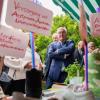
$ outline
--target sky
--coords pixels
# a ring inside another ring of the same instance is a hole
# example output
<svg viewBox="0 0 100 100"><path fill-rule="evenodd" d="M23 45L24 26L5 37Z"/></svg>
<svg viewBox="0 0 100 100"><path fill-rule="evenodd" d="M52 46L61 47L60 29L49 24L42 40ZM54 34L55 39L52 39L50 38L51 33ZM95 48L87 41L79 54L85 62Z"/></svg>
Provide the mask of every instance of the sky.
<svg viewBox="0 0 100 100"><path fill-rule="evenodd" d="M41 2L42 6L52 11L53 12L53 16L64 14L64 13L60 7L54 4L52 0L37 0Z"/></svg>

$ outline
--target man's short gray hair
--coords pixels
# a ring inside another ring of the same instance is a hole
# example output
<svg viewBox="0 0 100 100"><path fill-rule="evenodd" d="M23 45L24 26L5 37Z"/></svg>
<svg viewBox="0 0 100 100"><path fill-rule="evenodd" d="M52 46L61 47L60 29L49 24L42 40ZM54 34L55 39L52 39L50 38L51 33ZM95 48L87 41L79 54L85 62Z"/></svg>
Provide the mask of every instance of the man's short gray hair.
<svg viewBox="0 0 100 100"><path fill-rule="evenodd" d="M57 33L60 33L58 32L62 30L65 31L67 34L67 30L66 27L60 27L57 29Z"/></svg>

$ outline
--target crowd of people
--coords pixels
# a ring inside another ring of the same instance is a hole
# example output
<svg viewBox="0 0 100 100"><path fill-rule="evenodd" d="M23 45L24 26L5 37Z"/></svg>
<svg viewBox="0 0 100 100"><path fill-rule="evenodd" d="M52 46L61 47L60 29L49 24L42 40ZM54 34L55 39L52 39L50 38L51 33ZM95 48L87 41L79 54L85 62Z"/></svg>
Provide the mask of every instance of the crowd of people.
<svg viewBox="0 0 100 100"><path fill-rule="evenodd" d="M77 60L80 65L80 67L84 67L84 41L79 41L77 45L77 47L75 47L75 45L74 41L69 39L68 36L68 32L67 28L63 27L59 27L56 32L56 33L53 34L52 37L53 42L48 45L45 61L45 70L43 79L45 79L46 83L46 89L47 89L51 88L54 83L64 83L65 80L68 74L68 73L63 70L67 67L68 67L69 64L72 64ZM31 50L30 43L29 43L27 48L26 51L24 58L17 58L9 56L1 57L0 58L0 67L1 71L0 80L0 86L1 86L3 90L6 95L13 95L11 94L15 91L25 93L25 89L26 71L33 69L32 68L32 55ZM40 56L35 49L35 59L36 69L41 71L44 69L43 66ZM95 42L89 42L88 45L88 50L89 54L93 52L94 51L96 47L94 43ZM4 67L1 67L2 66Z"/></svg>

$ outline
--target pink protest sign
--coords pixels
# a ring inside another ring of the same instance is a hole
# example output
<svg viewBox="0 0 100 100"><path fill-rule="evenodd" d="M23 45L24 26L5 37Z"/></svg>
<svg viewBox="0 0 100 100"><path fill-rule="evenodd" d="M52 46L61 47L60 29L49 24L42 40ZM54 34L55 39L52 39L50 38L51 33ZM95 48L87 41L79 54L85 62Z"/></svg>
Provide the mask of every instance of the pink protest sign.
<svg viewBox="0 0 100 100"><path fill-rule="evenodd" d="M24 57L26 51L26 47L27 49L29 39L26 34L23 33L19 31L15 30L13 30L9 28L2 26L0 26L0 56L9 56L20 57Z"/></svg>
<svg viewBox="0 0 100 100"><path fill-rule="evenodd" d="M52 12L45 8L32 2L33 1L25 0L8 0L7 7L6 18L6 22L7 24L12 26L18 28L26 30L33 32L40 33L47 35L48 35L51 27L52 17Z"/></svg>
<svg viewBox="0 0 100 100"><path fill-rule="evenodd" d="M100 13L94 13L90 15L90 20L91 32L93 36L100 36Z"/></svg>
<svg viewBox="0 0 100 100"><path fill-rule="evenodd" d="M80 17L80 27L79 25L81 39L84 41L88 40L87 39L87 31L86 18L85 12L82 0L79 0L78 5L79 5Z"/></svg>
<svg viewBox="0 0 100 100"><path fill-rule="evenodd" d="M80 28L79 26L80 30L80 34L81 38L84 42L85 46L84 44L85 52L85 63L86 61L85 66L85 70L86 68L85 73L85 89L88 90L88 55L87 42L87 27L86 20L86 16L83 4L83 0L78 0L78 2L80 13Z"/></svg>

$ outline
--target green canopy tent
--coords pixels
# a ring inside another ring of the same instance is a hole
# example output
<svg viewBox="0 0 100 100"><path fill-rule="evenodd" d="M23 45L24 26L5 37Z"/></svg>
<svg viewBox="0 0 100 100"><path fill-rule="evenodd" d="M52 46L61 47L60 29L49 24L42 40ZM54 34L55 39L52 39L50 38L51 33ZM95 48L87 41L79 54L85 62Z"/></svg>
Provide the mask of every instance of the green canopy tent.
<svg viewBox="0 0 100 100"><path fill-rule="evenodd" d="M60 6L65 13L67 13L74 19L78 22L79 22L80 14L78 4L78 0L53 0L53 1L56 5ZM86 14L86 17L87 21L86 19L87 25L87 32L90 33L90 22L89 17L91 13L96 13L96 9L100 7L100 0L83 0L83 3Z"/></svg>

